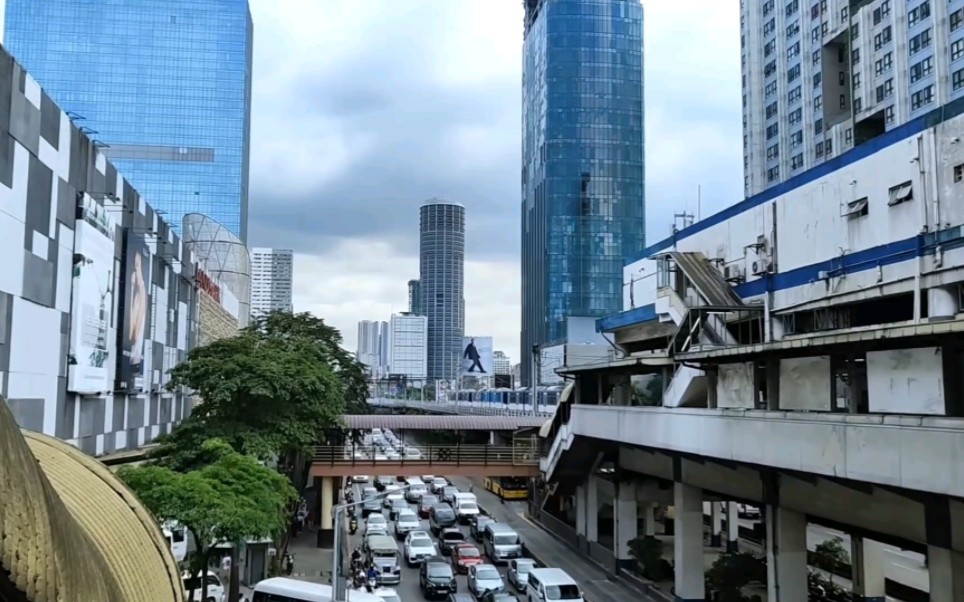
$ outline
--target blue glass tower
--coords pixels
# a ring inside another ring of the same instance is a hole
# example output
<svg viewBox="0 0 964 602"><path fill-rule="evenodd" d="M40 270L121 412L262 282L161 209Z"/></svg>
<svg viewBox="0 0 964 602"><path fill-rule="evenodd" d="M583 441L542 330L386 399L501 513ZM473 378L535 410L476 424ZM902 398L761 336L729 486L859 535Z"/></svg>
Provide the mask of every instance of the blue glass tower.
<svg viewBox="0 0 964 602"><path fill-rule="evenodd" d="M154 208L162 210L170 224L180 228L183 215L196 212L212 217L246 241L247 233L253 24L246 0L6 0L5 46L57 102L81 125L92 130L91 137L107 145L105 153Z"/></svg>
<svg viewBox="0 0 964 602"><path fill-rule="evenodd" d="M602 317L622 310L622 260L644 246L644 157L642 7L639 0L525 0L525 31L523 67L522 232L522 353L527 357L535 347L567 342L568 317ZM523 384L530 384L530 361L521 361Z"/></svg>

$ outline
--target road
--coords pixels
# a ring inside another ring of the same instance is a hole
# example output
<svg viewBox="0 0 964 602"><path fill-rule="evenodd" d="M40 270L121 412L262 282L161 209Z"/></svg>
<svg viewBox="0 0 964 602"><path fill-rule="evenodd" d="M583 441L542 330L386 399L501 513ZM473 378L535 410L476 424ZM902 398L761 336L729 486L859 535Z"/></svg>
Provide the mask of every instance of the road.
<svg viewBox="0 0 964 602"><path fill-rule="evenodd" d="M418 568L408 568L403 560L401 564L402 577L400 586L386 586L396 590L396 591L403 602L410 602L424 599L419 588L418 573ZM352 546L361 547L362 541L361 534L364 528L364 521L359 519L359 533L352 538ZM459 592L468 592L467 581L465 575L461 575L457 577ZM476 543L471 539L467 526L461 527L469 543ZM427 520L421 520L421 525L423 530L430 533L429 525ZM362 486L355 485L355 497L360 500ZM399 546L400 559L403 552L403 541L399 541ZM389 520L389 535L393 534L393 523ZM506 568L503 566L498 568L504 577ZM418 510L414 504L409 504L413 510ZM387 511L383 511L384 516L388 517Z"/></svg>

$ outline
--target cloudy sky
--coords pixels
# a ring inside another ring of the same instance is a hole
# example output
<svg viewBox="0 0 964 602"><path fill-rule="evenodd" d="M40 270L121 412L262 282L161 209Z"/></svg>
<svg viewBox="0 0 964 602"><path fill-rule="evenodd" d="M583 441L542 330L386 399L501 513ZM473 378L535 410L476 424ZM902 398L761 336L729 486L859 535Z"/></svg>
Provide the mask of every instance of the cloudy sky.
<svg viewBox="0 0 964 602"><path fill-rule="evenodd" d="M388 319L392 312L406 310L406 281L418 276L418 206L432 196L460 202L467 206L466 333L495 336L495 347L519 358L520 134L522 0L251 0L255 31L255 54L250 235L253 245L292 248L296 251L294 309L313 312L344 332L347 347L354 350L357 320ZM647 241L657 241L669 232L674 211L697 211L697 188L702 185L702 212L704 216L738 200L742 190L739 32L738 3L734 0L644 0Z"/></svg>

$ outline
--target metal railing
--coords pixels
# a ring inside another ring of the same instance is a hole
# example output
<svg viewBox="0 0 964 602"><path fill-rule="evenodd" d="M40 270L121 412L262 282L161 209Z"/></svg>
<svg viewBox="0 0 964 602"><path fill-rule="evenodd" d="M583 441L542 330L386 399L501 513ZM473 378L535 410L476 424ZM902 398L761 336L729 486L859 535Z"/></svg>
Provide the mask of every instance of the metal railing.
<svg viewBox="0 0 964 602"><path fill-rule="evenodd" d="M314 446L312 460L314 464L325 464L333 466L350 466L379 468L381 466L413 465L426 466L440 465L445 466L469 465L478 466L501 465L506 466L537 466L539 462L536 444L528 439L517 440L513 445L484 445L476 444L434 445L420 446L420 456L395 459L376 459L366 454L361 446Z"/></svg>
<svg viewBox="0 0 964 602"><path fill-rule="evenodd" d="M720 306L690 307L670 341L669 350L672 354L686 353L704 346L717 347L724 347L732 345L743 345L761 342L763 338L763 306L740 306L736 307Z"/></svg>
<svg viewBox="0 0 964 602"><path fill-rule="evenodd" d="M397 399L378 398L368 400L369 405L380 407L393 407L420 410L437 413L472 415L525 417L534 416L531 410L507 408L505 405L496 403L488 404L482 402L434 401L424 401ZM548 417L554 414L554 409L548 408L539 410L535 415Z"/></svg>

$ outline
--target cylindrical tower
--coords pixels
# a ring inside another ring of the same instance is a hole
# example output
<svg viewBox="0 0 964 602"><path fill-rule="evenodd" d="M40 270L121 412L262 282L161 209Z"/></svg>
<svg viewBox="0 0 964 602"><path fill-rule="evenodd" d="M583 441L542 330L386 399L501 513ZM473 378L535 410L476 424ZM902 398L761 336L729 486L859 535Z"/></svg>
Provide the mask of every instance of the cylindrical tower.
<svg viewBox="0 0 964 602"><path fill-rule="evenodd" d="M460 204L434 199L425 203L420 209L420 284L421 308L428 321L428 365L427 376L429 380L454 380L459 377L461 365L460 358L464 328L464 260L465 238L465 208Z"/></svg>

